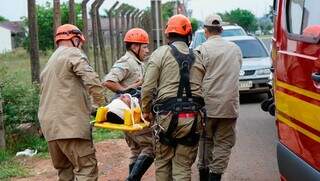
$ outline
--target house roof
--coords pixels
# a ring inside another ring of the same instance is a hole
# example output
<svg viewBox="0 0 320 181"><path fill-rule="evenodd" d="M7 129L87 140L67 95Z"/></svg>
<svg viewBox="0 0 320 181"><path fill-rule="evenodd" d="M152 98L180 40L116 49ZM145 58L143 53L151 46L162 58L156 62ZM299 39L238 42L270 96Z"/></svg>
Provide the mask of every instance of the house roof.
<svg viewBox="0 0 320 181"><path fill-rule="evenodd" d="M2 22L1 21L0 26L9 30L14 33L19 33L24 32L24 26L22 21L4 21L6 22Z"/></svg>

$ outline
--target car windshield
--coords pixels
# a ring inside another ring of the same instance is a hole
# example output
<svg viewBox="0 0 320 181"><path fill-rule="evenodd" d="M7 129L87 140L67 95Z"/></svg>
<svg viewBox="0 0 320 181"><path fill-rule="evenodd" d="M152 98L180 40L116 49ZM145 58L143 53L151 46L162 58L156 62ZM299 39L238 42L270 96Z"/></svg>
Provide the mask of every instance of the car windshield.
<svg viewBox="0 0 320 181"><path fill-rule="evenodd" d="M198 31L200 32L196 32L191 45L191 49L192 47L193 49L200 45L204 42L206 41L206 39L203 31Z"/></svg>
<svg viewBox="0 0 320 181"><path fill-rule="evenodd" d="M246 35L244 31L240 29L226 29L225 31L224 29L221 35L222 37L235 36L242 36Z"/></svg>
<svg viewBox="0 0 320 181"><path fill-rule="evenodd" d="M232 41L235 43L239 46L242 52L243 56L243 58L253 58L264 57L268 57L268 54L262 44L257 40L239 40L237 41Z"/></svg>

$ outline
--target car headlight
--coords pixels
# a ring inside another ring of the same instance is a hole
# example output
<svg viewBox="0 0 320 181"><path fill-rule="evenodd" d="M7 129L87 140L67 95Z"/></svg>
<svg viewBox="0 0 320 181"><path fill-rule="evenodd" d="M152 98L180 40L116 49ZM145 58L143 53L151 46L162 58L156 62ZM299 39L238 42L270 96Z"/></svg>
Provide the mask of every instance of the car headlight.
<svg viewBox="0 0 320 181"><path fill-rule="evenodd" d="M269 69L264 69L256 70L256 75L267 75L271 74L271 70L268 68Z"/></svg>

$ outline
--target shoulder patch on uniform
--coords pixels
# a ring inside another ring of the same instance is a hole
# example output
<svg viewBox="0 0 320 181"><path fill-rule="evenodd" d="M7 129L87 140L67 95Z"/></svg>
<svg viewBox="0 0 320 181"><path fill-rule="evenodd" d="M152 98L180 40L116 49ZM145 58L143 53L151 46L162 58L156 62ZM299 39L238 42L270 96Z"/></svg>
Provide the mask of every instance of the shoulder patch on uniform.
<svg viewBox="0 0 320 181"><path fill-rule="evenodd" d="M115 65L111 68L117 68L123 70L124 70L126 69L122 66L118 64L116 65Z"/></svg>

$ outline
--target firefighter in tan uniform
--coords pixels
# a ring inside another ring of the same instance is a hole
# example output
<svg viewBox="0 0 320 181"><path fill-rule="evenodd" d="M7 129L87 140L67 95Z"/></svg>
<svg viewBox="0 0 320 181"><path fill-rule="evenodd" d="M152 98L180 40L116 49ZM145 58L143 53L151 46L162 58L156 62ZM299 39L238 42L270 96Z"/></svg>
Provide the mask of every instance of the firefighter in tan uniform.
<svg viewBox="0 0 320 181"><path fill-rule="evenodd" d="M207 41L205 42L197 48L203 58L206 69L206 73L203 82L204 96L208 117L208 121L206 125L206 134L207 140L200 140L199 159L198 167L200 172L200 180L219 181L227 166L231 152L231 148L234 146L236 137L235 132L236 121L238 116L239 102L239 91L238 89L240 69L242 64L242 56L240 48L234 43L223 40L220 35L223 30L221 25L222 21L221 17L217 15L211 15L206 18L204 28Z"/></svg>
<svg viewBox="0 0 320 181"><path fill-rule="evenodd" d="M126 45L127 50L124 56L117 60L110 71L104 79L103 85L108 88L114 92L119 93L130 93L140 99L140 95L131 90L136 90L140 88L143 81L144 69L144 65L143 61L149 52L148 48L149 40L148 34L142 29L138 28L133 28L128 31L125 36L124 41ZM129 175L127 180L140 180L144 174L153 162L154 158L153 142L152 135L152 128L147 128L140 131L132 132L125 132L125 139L131 151L130 163L129 168Z"/></svg>
<svg viewBox="0 0 320 181"><path fill-rule="evenodd" d="M142 110L146 120L150 119L152 110L155 114L155 126L154 124L156 142L155 149L155 153L156 181L162 181L179 180L184 181L191 180L191 167L196 158L198 146L201 119L199 111L204 107L204 101L202 97L202 93L201 86L205 71L201 58L188 48L189 38L192 32L191 24L189 19L182 15L175 15L169 19L165 32L170 44L158 48L151 56L148 64L142 89Z"/></svg>
<svg viewBox="0 0 320 181"><path fill-rule="evenodd" d="M91 107L89 95L93 97L93 102L98 106L105 104L105 99L102 93L104 89L100 84L99 78L90 65L87 58L80 49L85 40L81 32L76 26L70 24L66 24L58 27L55 37L55 41L58 47L49 60L40 76L41 90L40 102L38 115L40 122L41 128L48 143L49 150L54 167L58 170L59 180L72 181L70 180L93 181L98 180L98 172L97 161L91 135L90 118Z"/></svg>

